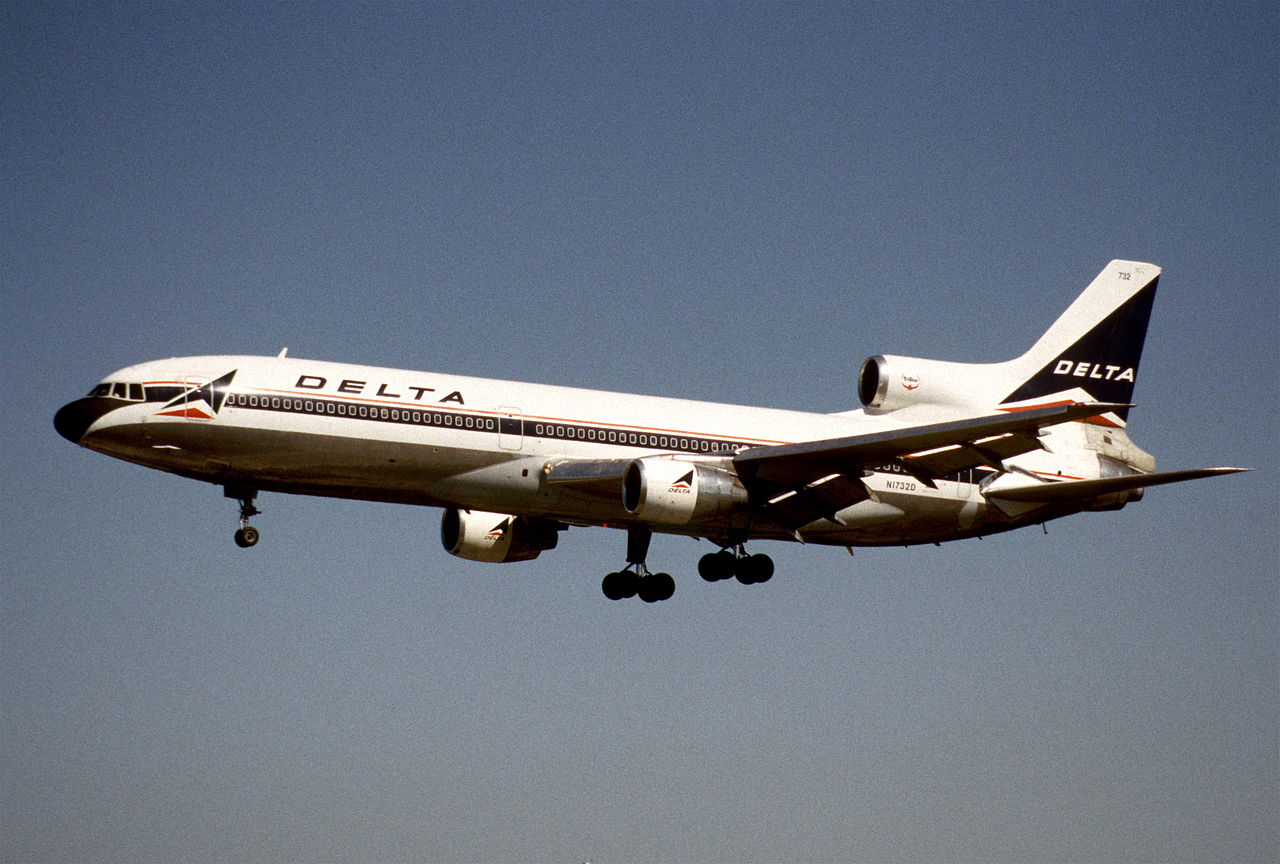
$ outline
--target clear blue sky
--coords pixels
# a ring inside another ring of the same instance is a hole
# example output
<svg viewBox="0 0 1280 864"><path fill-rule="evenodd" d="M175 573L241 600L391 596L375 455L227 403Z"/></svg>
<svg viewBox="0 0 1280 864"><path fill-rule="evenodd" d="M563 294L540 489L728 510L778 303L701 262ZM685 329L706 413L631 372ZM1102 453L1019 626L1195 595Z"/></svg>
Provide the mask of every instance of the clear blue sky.
<svg viewBox="0 0 1280 864"><path fill-rule="evenodd" d="M0 859L7 861L1264 861L1280 856L1280 607L1277 493L1280 28L1274 3L866 4L8 4L0 6L3 433L0 630ZM1237 464L1260 471L1150 491L1140 504L983 541L858 552L765 543L780 572L767 586L705 583L691 575L705 544L658 537L652 560L681 577L674 600L653 606L605 601L598 580L623 561L622 534L575 529L538 561L506 567L458 561L439 548L437 510L264 495L261 545L247 553L230 543L236 513L218 489L101 457L56 436L52 413L119 366L184 353L271 353L823 411L852 408L857 364L872 352L997 361L1024 349L1111 257L1153 261L1165 267L1129 429L1166 469Z"/></svg>

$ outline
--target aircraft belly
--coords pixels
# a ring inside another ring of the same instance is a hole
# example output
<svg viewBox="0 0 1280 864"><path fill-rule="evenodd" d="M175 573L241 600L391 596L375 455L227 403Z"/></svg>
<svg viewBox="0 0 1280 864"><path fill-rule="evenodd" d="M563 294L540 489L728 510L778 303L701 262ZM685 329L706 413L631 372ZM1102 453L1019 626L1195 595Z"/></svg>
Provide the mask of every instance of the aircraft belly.
<svg viewBox="0 0 1280 864"><path fill-rule="evenodd" d="M569 489L543 482L544 457L516 451L501 451L444 445L188 421L168 423L149 420L144 423L116 423L97 428L81 442L89 448L151 468L211 483L242 485L256 490L435 506L454 506L564 519L585 524L615 524L630 520L621 505L621 492Z"/></svg>
<svg viewBox="0 0 1280 864"><path fill-rule="evenodd" d="M494 452L411 442L240 427L217 424L148 422L144 425L115 426L95 431L85 446L142 465L214 483L239 483L262 490L444 506L452 499L442 496L448 488L435 488L453 476L486 468L512 459Z"/></svg>
<svg viewBox="0 0 1280 864"><path fill-rule="evenodd" d="M590 485L576 486L544 482L545 454L456 446L469 436L466 432L451 441L426 443L403 436L394 439L350 436L196 421L159 422L108 423L98 426L80 442L88 447L128 461L207 482L269 491L443 507L453 506L561 520L573 524L623 526L636 520L622 508L621 489ZM874 496L816 522L796 528L775 522L768 512L740 513L688 524L649 526L657 532L724 539L743 535L829 545L867 546L930 543L994 533L1076 512L1080 507L1040 508L1034 514L1010 517L989 505L973 488L943 481L936 490L894 476L869 483Z"/></svg>

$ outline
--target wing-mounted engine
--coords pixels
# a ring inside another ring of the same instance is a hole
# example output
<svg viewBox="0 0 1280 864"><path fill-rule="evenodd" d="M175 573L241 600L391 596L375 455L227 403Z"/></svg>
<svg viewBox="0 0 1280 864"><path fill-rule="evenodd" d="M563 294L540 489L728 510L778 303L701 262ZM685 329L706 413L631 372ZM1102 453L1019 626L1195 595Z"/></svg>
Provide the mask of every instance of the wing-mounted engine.
<svg viewBox="0 0 1280 864"><path fill-rule="evenodd" d="M748 492L733 468L657 456L635 459L626 467L622 487L623 506L628 513L647 522L676 525L708 520L747 505Z"/></svg>
<svg viewBox="0 0 1280 864"><path fill-rule="evenodd" d="M541 520L532 520L506 514L450 508L444 511L441 526L441 537L444 548L451 554L470 560L501 563L530 560L557 545L557 523Z"/></svg>
<svg viewBox="0 0 1280 864"><path fill-rule="evenodd" d="M861 366L858 382L858 395L862 404L873 411L884 413L915 405L934 405L971 410L987 410L995 403L991 394L1000 388L995 384L998 364L969 364L890 355L876 355L866 359Z"/></svg>

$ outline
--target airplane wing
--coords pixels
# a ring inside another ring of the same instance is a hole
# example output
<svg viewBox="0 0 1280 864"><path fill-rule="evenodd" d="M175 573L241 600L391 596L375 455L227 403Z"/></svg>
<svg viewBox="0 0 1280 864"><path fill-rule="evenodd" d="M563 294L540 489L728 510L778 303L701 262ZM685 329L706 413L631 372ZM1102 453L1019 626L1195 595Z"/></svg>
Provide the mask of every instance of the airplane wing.
<svg viewBox="0 0 1280 864"><path fill-rule="evenodd" d="M925 452L946 448L968 449L971 455L956 468L985 463L990 457L979 452L984 443L1003 436L1032 436L1045 427L1094 416L1128 406L1109 403L1088 402L1066 404L835 439L751 448L735 455L733 461L744 481L749 479L797 487L836 473L887 463L917 454L922 466L928 463Z"/></svg>
<svg viewBox="0 0 1280 864"><path fill-rule="evenodd" d="M735 468L755 500L765 503L775 519L787 526L798 526L832 514L870 496L861 480L866 469L891 462L930 487L936 477L977 465L1001 466L1003 460L1039 447L1039 430L1060 423L1087 418L1123 407L1112 403L1070 403L1060 405L842 438L749 448L731 457ZM632 459L585 460L573 458L549 461L543 468L545 482L614 495Z"/></svg>
<svg viewBox="0 0 1280 864"><path fill-rule="evenodd" d="M735 455L734 463L747 488L766 502L771 515L783 525L794 528L834 514L871 496L861 479L867 468L893 463L927 486L934 486L934 478L969 467L986 464L1002 468L1003 460L1041 447L1037 436L1044 427L1087 418L1126 406L1109 403L1070 403L1060 405L836 439L752 448Z"/></svg>

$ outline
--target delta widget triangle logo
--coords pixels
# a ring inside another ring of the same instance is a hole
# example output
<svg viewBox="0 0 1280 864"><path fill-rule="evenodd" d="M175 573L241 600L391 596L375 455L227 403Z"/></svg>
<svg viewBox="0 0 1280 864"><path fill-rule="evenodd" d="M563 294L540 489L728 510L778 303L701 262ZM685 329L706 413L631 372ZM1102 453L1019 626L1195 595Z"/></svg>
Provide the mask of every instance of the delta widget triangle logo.
<svg viewBox="0 0 1280 864"><path fill-rule="evenodd" d="M238 370L234 370L221 377L204 384L194 385L167 404L161 411L157 412L157 416L171 416L195 419L212 419L221 409L226 400L228 388ZM201 403L209 409L201 408Z"/></svg>

